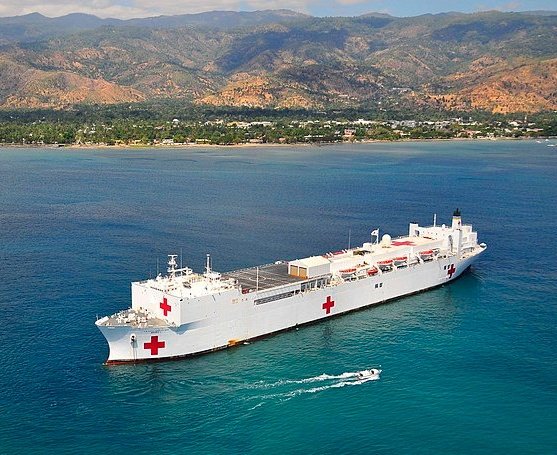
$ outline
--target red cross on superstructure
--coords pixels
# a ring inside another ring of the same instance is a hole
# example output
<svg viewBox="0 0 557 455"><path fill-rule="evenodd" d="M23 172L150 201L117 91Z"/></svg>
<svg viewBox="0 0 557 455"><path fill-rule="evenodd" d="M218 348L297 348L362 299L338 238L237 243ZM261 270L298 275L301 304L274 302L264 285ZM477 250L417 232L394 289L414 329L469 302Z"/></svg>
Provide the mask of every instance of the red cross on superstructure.
<svg viewBox="0 0 557 455"><path fill-rule="evenodd" d="M452 278L453 275L456 271L456 269L453 263L449 267L448 271L447 269L447 273L449 276L449 278Z"/></svg>
<svg viewBox="0 0 557 455"><path fill-rule="evenodd" d="M160 349L161 349L165 347L165 342L163 341L159 341L157 335L152 335L151 338L150 342L146 343L144 343L144 349L148 349L151 351L151 355L158 355L159 348Z"/></svg>
<svg viewBox="0 0 557 455"><path fill-rule="evenodd" d="M328 314L331 312L331 308L335 305L335 302L330 298L332 297L328 296L326 301L322 306L323 309L326 310L326 314Z"/></svg>
<svg viewBox="0 0 557 455"><path fill-rule="evenodd" d="M164 316L167 316L168 312L170 312L172 308L168 303L166 297L163 297L163 301L160 304L160 308L163 310Z"/></svg>

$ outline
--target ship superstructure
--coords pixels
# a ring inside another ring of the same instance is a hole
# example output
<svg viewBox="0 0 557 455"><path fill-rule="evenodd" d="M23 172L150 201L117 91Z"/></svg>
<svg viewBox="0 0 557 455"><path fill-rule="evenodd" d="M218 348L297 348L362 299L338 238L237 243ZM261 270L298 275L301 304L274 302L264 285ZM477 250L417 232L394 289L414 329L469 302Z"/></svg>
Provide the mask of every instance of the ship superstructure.
<svg viewBox="0 0 557 455"><path fill-rule="evenodd" d="M426 228L410 222L408 235L393 239L387 234L380 239L378 230L373 231L371 241L356 247L290 261L285 261L224 273L213 272L208 255L204 273L195 273L189 268L177 268L177 255L169 255L167 275L132 283L132 308L98 320L96 324L108 341L110 351L107 363L135 362L183 357L229 347L238 343L376 304L445 284L461 275L486 248L486 244L478 244L477 235L470 225L462 224L461 215L457 208L450 226L434 224Z"/></svg>

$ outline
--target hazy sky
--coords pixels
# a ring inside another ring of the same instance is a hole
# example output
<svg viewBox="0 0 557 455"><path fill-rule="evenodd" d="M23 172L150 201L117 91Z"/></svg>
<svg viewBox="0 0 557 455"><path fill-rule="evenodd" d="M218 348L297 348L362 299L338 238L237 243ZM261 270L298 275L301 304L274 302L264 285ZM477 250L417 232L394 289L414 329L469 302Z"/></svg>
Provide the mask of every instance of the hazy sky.
<svg viewBox="0 0 557 455"><path fill-rule="evenodd" d="M478 0L276 0L139 0L0 0L0 16L11 16L37 12L53 17L75 12L89 13L102 17L125 18L180 14L216 10L237 10L247 11L285 8L320 16L334 15L351 16L371 12L380 12L398 16L413 16L421 14L454 11L471 12L495 9L503 11L557 10L557 0L520 0L516 1Z"/></svg>

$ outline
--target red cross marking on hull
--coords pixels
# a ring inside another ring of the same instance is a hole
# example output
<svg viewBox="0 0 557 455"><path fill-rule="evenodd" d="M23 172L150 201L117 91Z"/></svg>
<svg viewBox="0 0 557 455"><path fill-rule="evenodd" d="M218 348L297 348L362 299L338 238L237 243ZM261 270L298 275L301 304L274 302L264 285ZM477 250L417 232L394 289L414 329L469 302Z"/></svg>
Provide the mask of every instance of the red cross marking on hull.
<svg viewBox="0 0 557 455"><path fill-rule="evenodd" d="M166 297L163 297L163 301L160 304L160 308L163 310L164 316L167 316L169 311L171 311L172 307L168 304L167 299Z"/></svg>
<svg viewBox="0 0 557 455"><path fill-rule="evenodd" d="M449 276L449 278L452 278L453 274L456 272L456 268L455 268L454 264L451 264L447 272L447 273Z"/></svg>
<svg viewBox="0 0 557 455"><path fill-rule="evenodd" d="M151 338L150 342L146 343L144 343L144 349L148 349L151 351L151 355L158 355L159 348L160 349L165 348L165 341L160 341L158 340L158 336L154 335L156 336L151 336Z"/></svg>
<svg viewBox="0 0 557 455"><path fill-rule="evenodd" d="M328 296L326 301L322 306L323 309L326 310L326 314L328 314L331 312L331 308L335 305L335 302L330 298L332 297Z"/></svg>

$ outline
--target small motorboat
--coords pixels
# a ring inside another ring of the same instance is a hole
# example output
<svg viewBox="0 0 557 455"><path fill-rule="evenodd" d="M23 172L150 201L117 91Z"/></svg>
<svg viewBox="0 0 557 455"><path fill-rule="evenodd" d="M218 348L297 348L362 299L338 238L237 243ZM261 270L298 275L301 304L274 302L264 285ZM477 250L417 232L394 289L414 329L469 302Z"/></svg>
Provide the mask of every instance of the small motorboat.
<svg viewBox="0 0 557 455"><path fill-rule="evenodd" d="M381 373L381 370L377 369L369 369L367 370L362 370L357 372L355 376L356 380L361 381L379 378L379 374Z"/></svg>

